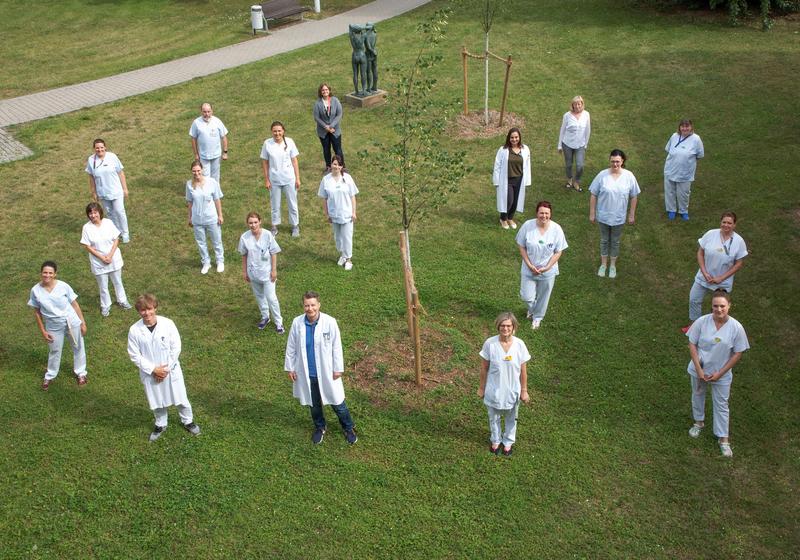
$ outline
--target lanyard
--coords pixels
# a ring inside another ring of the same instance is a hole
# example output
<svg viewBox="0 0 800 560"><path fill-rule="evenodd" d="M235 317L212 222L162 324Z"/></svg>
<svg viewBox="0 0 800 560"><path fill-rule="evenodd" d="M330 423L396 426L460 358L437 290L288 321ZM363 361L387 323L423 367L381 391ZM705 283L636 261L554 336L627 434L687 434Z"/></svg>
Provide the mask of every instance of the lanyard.
<svg viewBox="0 0 800 560"><path fill-rule="evenodd" d="M675 147L676 148L683 142L693 135L693 132L685 137L680 137L678 141L676 142Z"/></svg>

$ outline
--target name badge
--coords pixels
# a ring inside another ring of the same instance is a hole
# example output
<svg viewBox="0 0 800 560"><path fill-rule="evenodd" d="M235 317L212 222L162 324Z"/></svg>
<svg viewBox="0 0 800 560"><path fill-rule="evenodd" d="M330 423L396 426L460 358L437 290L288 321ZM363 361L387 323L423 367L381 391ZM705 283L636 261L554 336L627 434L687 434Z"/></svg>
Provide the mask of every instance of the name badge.
<svg viewBox="0 0 800 560"><path fill-rule="evenodd" d="M512 361L513 357L510 355L508 355L503 358L504 361Z"/></svg>
<svg viewBox="0 0 800 560"><path fill-rule="evenodd" d="M322 334L323 338L326 342L330 342L331 338L331 333L329 332L323 332Z"/></svg>

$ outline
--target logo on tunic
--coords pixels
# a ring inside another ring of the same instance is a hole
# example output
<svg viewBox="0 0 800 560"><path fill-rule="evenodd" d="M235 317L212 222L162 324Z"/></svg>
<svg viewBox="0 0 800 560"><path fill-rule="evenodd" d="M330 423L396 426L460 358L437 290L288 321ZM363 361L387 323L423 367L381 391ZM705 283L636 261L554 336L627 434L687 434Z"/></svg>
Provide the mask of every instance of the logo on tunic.
<svg viewBox="0 0 800 560"><path fill-rule="evenodd" d="M714 339L714 343L717 344L721 342L721 339L719 337L715 337Z"/></svg>
<svg viewBox="0 0 800 560"><path fill-rule="evenodd" d="M505 362L506 361L512 361L512 359L513 359L511 355L508 355L503 358Z"/></svg>

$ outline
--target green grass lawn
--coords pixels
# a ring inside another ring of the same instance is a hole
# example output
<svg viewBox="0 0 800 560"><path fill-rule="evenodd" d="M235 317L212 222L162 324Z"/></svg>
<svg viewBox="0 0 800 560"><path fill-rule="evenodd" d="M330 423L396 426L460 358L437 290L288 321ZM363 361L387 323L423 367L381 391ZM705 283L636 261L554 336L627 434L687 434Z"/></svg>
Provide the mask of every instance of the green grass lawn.
<svg viewBox="0 0 800 560"><path fill-rule="evenodd" d="M347 37L146 95L12 129L37 155L0 167L0 368L0 487L0 556L10 558L316 558L332 554L355 558L791 558L800 550L798 407L798 236L796 76L800 70L796 24L779 25L769 33L625 8L610 0L529 2L516 0L491 32L492 51L514 57L508 109L526 120L523 137L533 152L533 187L528 193L525 219L541 197L550 200L569 241L543 329L519 331L534 356L528 370L532 404L522 409L515 455L508 459L487 454L485 408L476 396L479 350L499 311L525 312L518 298L519 256L511 233L497 227L490 167L501 139L449 141L467 149L474 170L443 210L411 229L415 274L423 303L426 352L426 389L413 388L399 350L407 346L397 239L399 212L384 200L387 182L355 153L388 134L391 105L371 110L347 110L343 127L347 164L361 191L352 273L338 269L332 236L315 194L323 163L310 112L318 84L325 79L341 97L351 81ZM314 449L308 412L297 404L282 368L285 339L255 328L259 313L241 276L235 247L249 209L269 215L258 155L271 120L281 120L300 149L302 238L280 237L278 293L286 320L301 313L300 295L309 288L322 292L322 309L339 319L345 345L347 395L361 439L350 449L336 430ZM132 310L101 319L95 282L78 241L89 193L83 167L94 137L102 136L127 168L132 243L123 247L125 287L131 295L152 290L183 335L182 365L202 436L190 438L171 413L170 428L155 445L146 441L152 421L137 374L125 351L127 328L138 318ZM686 341L678 329L685 323L697 240L730 207L751 253L736 280L732 313L745 326L752 346L736 368L731 407L733 460L723 460L709 431L692 441ZM588 221L588 194L563 190L562 163L555 149L561 115L580 92L594 121L586 172L588 180L606 166L609 150L622 147L642 189L636 226L625 228L617 280L596 278L598 231ZM222 164L227 272L202 276L182 196L192 156L187 131L201 100L211 100L230 132L230 160ZM56 258L60 276L77 291L88 322L89 385L79 390L70 375L71 353L65 350L61 374L47 394L39 388L47 352L26 302L42 260ZM707 148L693 190L690 223L667 222L663 214L663 146L683 116L691 117ZM460 47L478 51L483 42L476 14L464 9L451 22L438 69L440 99L457 99L461 92ZM382 65L409 61L416 42L414 27L433 6L379 25ZM491 103L498 109L503 75L494 67ZM471 72L471 99L481 98L478 65Z"/></svg>
<svg viewBox="0 0 800 560"><path fill-rule="evenodd" d="M61 0L57 2L0 0L0 11L3 21L0 74L0 99L8 98L90 80L163 62L236 43L253 39L250 21L250 6L257 2L237 0L117 0L113 1ZM370 0L322 0L320 15L308 12L303 16L310 19L329 16L364 4ZM296 17L279 23L290 26ZM313 8L313 0L300 3Z"/></svg>

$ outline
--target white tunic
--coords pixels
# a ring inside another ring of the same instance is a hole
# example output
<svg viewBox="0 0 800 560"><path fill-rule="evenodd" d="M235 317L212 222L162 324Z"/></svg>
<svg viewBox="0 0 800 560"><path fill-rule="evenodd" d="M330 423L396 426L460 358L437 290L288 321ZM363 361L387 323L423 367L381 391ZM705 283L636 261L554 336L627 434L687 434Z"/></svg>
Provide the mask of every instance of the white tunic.
<svg viewBox="0 0 800 560"><path fill-rule="evenodd" d="M91 222L87 222L83 227L80 243L84 245L89 246L105 255L110 251L114 243L119 237L121 233L111 220L103 218L99 226L97 226ZM121 269L124 263L118 247L112 258L112 262L107 264L89 252L89 259L92 272L95 275L105 274Z"/></svg>
<svg viewBox="0 0 800 560"><path fill-rule="evenodd" d="M641 190L635 177L630 171L622 169L619 178L615 180L611 173L609 168L600 172L591 183L589 191L597 198L596 209L596 220L601 223L610 226L625 224L628 204L629 199L636 198L640 194Z"/></svg>
<svg viewBox="0 0 800 560"><path fill-rule="evenodd" d="M484 404L493 408L504 410L512 409L519 400L521 391L521 385L520 378L522 365L532 358L523 340L512 336L512 343L508 352L504 351L499 339L499 334L486 340L479 355L489 362L487 377L484 394Z"/></svg>
<svg viewBox="0 0 800 560"><path fill-rule="evenodd" d="M242 255L247 257L247 272L249 280L254 280L262 282L266 282L270 280L271 268L271 255L279 253L281 249L271 232L262 228L259 239L249 230L241 235L238 246L238 252Z"/></svg>
<svg viewBox="0 0 800 560"><path fill-rule="evenodd" d="M129 328L127 349L131 360L138 367L141 381L144 387L150 409L163 408L174 405L190 406L186 391L179 359L181 351L181 339L173 320L157 315L155 329L151 332L141 319ZM170 374L159 384L152 373L155 368L166 364Z"/></svg>
<svg viewBox="0 0 800 560"><path fill-rule="evenodd" d="M269 179L272 184L277 185L290 185L294 186L296 179L292 162L292 158L299 156L299 152L295 144L291 138L284 138L284 143L277 144L273 138L269 138L263 143L260 158L269 162Z"/></svg>
<svg viewBox="0 0 800 560"><path fill-rule="evenodd" d="M538 268L545 267L553 255L564 250L568 247L566 239L561 226L553 221L549 222L548 228L542 236L534 218L525 222L516 235L516 243L525 249L533 265ZM538 276L542 278L559 275L558 262L551 269ZM534 276L523 260L521 274Z"/></svg>
<svg viewBox="0 0 800 560"><path fill-rule="evenodd" d="M580 113L580 117L576 118L574 114L570 111L566 112L563 117L558 141L557 148L561 150L563 144L570 148L574 149L587 148L591 131L590 118L589 112L585 110Z"/></svg>
<svg viewBox="0 0 800 560"><path fill-rule="evenodd" d="M687 333L690 342L696 346L701 364L705 372L709 374L719 371L731 357L734 353L747 351L749 344L744 328L737 320L729 316L727 321L718 331L713 319L713 313L701 317L694 322ZM732 380L733 369L731 369L722 376L717 382L728 383ZM690 360L686 370L692 377L698 377L693 361Z"/></svg>
<svg viewBox="0 0 800 560"><path fill-rule="evenodd" d="M222 121L213 115L207 123L201 115L195 119L190 128L189 135L197 141L197 147L200 158L204 160L212 160L221 157L222 153L221 139L227 135L228 131Z"/></svg>
<svg viewBox="0 0 800 560"><path fill-rule="evenodd" d="M52 320L56 321L66 319L68 325L73 328L81 324L80 318L75 310L72 306L72 302L76 300L78 296L68 283L56 279L54 289L48 292L40 283L35 284L30 291L30 296L27 305L39 311L45 321Z"/></svg>
<svg viewBox="0 0 800 560"><path fill-rule="evenodd" d="M342 224L348 223L352 221L353 209L352 198L359 192L353 179L348 173L343 173L341 178L337 181L330 172L322 178L318 192L319 197L327 200L328 214L333 223Z"/></svg>
<svg viewBox="0 0 800 560"><path fill-rule="evenodd" d="M89 156L85 172L94 178L97 197L101 199L110 200L114 200L124 196L122 184L118 173L124 169L118 157L114 153L107 151L104 158L101 159L95 155Z"/></svg>
<svg viewBox="0 0 800 560"><path fill-rule="evenodd" d="M494 165L492 178L493 184L496 188L496 193L497 211L503 213L508 210L507 194L508 176L508 156L509 150L504 147L500 147L497 152ZM523 158L523 174L516 212L523 212L526 187L531 185L531 172L530 151L527 145L523 145L520 154Z"/></svg>
<svg viewBox="0 0 800 560"><path fill-rule="evenodd" d="M734 265L736 261L742 259L748 255L746 245L742 237L734 232L727 242L722 242L720 229L713 229L705 233L698 241L699 245L704 250L704 262L707 272L712 276L718 276L725 273ZM694 280L707 289L715 289L720 288L731 292L735 274L727 278L721 284L711 284L705 280L702 272L699 268Z"/></svg>
<svg viewBox="0 0 800 560"><path fill-rule="evenodd" d="M192 203L192 226L209 225L213 225L218 223L218 216L215 201L224 197L219 184L213 177L205 177L205 182L202 188L193 188L191 179L186 182L186 201Z"/></svg>
<svg viewBox="0 0 800 560"><path fill-rule="evenodd" d="M320 313L314 336L315 361L322 404L339 405L345 400L342 378L333 379L333 372L344 372L343 350L337 320L326 314ZM293 396L299 400L302 405L311 406L312 402L306 350L306 334L305 315L300 315L293 320L287 341L284 369L296 372L297 378L293 383Z"/></svg>
<svg viewBox="0 0 800 560"><path fill-rule="evenodd" d="M664 171L664 177L670 181L682 183L694 181L696 168L698 159L704 158L704 149L703 144L699 136L694 133L682 140L680 134L676 132L671 137L664 148L668 155L665 162Z"/></svg>

